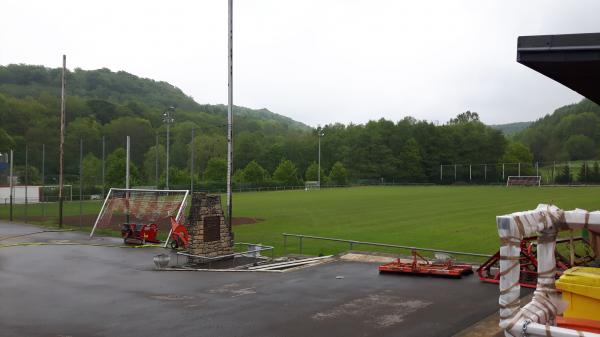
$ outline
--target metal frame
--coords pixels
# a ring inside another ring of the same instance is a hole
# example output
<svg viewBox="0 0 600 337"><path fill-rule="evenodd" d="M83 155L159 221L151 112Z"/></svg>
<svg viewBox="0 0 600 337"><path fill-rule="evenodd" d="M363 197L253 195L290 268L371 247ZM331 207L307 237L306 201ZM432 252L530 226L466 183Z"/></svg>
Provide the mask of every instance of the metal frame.
<svg viewBox="0 0 600 337"><path fill-rule="evenodd" d="M179 221L183 213L183 211L186 205L186 201L189 194L189 190L169 190L147 189L134 189L114 188L110 188L108 193L104 200L102 207L95 222L89 237L91 239L93 236L98 223L100 218L104 213L107 202L113 191L129 191L152 192L160 192L175 193L179 192L184 193L184 196L181 204L179 208L176 216L176 220ZM166 241L167 242L171 235L171 231L170 231ZM166 242L165 245L166 248Z"/></svg>
<svg viewBox="0 0 600 337"><path fill-rule="evenodd" d="M538 179L537 184L538 187L542 185L541 184L542 177L538 175L539 176L522 176L518 175L520 176L509 176L507 177L507 181L506 185L507 187L510 186L509 183L510 178L536 178Z"/></svg>
<svg viewBox="0 0 600 337"><path fill-rule="evenodd" d="M235 257L258 252L267 251L271 251L271 259L275 258L274 257L274 246L270 246L259 244L250 243L242 242L238 242L233 245L247 245L245 246L253 245L260 248L256 250L249 250L242 252L224 255L212 257L208 257L204 256L191 254L183 252L177 252L176 255L179 256L183 256L196 258L204 260L203 263L209 262L209 268L210 270L210 265L213 261L217 261L222 260L228 258L233 258L235 261Z"/></svg>

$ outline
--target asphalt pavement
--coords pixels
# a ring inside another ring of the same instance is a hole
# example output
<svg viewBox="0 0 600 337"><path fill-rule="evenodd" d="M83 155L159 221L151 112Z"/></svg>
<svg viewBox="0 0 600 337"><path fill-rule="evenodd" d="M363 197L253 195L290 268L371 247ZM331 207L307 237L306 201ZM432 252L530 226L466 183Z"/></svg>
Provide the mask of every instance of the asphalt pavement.
<svg viewBox="0 0 600 337"><path fill-rule="evenodd" d="M427 277L378 274L376 263L338 261L284 273L155 271L152 257L165 251L160 248L132 249L78 245L5 246L19 242L120 244L120 240L113 238L99 238L89 241L85 233L69 232L48 232L19 236L44 230L35 226L0 222L0 258L0 336L292 336L451 336L496 311L498 290L495 285L481 283L474 275L459 280Z"/></svg>

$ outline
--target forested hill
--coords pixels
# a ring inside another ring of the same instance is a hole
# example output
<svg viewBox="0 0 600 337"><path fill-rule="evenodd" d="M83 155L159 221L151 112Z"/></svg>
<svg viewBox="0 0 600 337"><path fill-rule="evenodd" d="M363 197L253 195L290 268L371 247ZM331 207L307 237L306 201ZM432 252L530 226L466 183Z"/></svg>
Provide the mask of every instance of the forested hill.
<svg viewBox="0 0 600 337"><path fill-rule="evenodd" d="M510 137L522 131L528 127L533 123L531 122L513 122L515 123L498 124L489 126L495 129L499 130L505 135L509 137Z"/></svg>
<svg viewBox="0 0 600 337"><path fill-rule="evenodd" d="M123 72L112 72L107 69L88 71L76 69L67 73L67 122L65 136L65 170L67 183L78 184L80 168L79 159L82 144L83 161L81 166L84 188L98 188L102 175L101 157L106 157L106 186L123 186L124 176L125 138L131 136L132 185L161 185L165 183L166 153L166 127L162 115L168 107L175 106L174 122L170 127L170 187L189 187L191 166L198 186L223 185L226 173L226 105L200 105L179 89L167 83L142 78ZM321 144L321 176L323 180L338 184L354 181L419 182L440 182L440 164L474 164L506 162L531 162L531 156L523 146L506 140L502 133L483 124L476 113L466 111L442 125L405 116L401 121L374 120L364 124L332 124L324 126ZM27 176L30 183L40 183L42 175L48 185L55 182L58 166L60 91L60 70L28 65L0 66L0 153L14 148L16 169L20 177L24 177L25 150L30 169ZM318 140L317 131L305 125L269 111L235 107L234 144L234 183L241 185L299 185L304 180L318 180L317 156ZM469 179L468 171L459 170L455 180ZM481 169L472 173L473 179L483 179L485 175ZM454 175L445 170L444 182L454 182ZM45 152L45 175L41 174L43 148Z"/></svg>
<svg viewBox="0 0 600 337"><path fill-rule="evenodd" d="M528 128L515 136L517 140L521 141L529 147L536 161L546 161L577 160L596 159L599 154L600 140L600 106L587 99L583 99L580 103L564 106L536 121Z"/></svg>

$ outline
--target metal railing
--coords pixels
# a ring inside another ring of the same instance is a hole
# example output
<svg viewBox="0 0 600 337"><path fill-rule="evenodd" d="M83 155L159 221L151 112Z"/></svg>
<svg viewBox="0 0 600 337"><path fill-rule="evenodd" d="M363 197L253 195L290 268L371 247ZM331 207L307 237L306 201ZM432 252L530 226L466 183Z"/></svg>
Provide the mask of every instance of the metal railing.
<svg viewBox="0 0 600 337"><path fill-rule="evenodd" d="M212 257L197 255L192 254L183 252L177 252L177 257L182 256L190 257L194 259L198 259L202 261L201 264L208 263L208 269L211 269L213 262L219 261L231 258L232 262L232 266L235 266L235 258L241 256L255 255L258 253L265 251L271 251L271 260L274 259L274 247L260 244L249 243L243 242L238 242L233 244L237 246L242 246L244 245L248 247L246 251ZM254 249L250 249L250 247L254 247ZM176 262L179 264L179 261Z"/></svg>
<svg viewBox="0 0 600 337"><path fill-rule="evenodd" d="M299 252L301 255L303 251L303 240L306 239L328 241L343 243L347 243L349 246L349 250L353 250L355 245L359 245L390 248L402 249L411 251L414 250L425 252L444 253L453 255L490 258L493 255L475 253L455 251L410 246L380 243L352 240L333 238L299 234L282 233L284 254L285 255L287 251L287 237L294 237L298 238Z"/></svg>

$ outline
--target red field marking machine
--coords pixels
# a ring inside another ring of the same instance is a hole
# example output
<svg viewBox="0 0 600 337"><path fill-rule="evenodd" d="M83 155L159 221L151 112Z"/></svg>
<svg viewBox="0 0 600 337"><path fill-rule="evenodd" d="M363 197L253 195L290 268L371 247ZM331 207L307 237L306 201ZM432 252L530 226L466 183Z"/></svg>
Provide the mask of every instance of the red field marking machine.
<svg viewBox="0 0 600 337"><path fill-rule="evenodd" d="M121 228L121 234L123 239L126 244L134 244L157 243L161 243L157 238L158 226L155 224L146 224L124 223Z"/></svg>
<svg viewBox="0 0 600 337"><path fill-rule="evenodd" d="M460 278L464 275L467 275L473 273L472 266L465 264L456 264L451 257L445 254L436 254L436 260L432 261L427 259L421 255L416 250L412 250L412 262L404 262L399 258L394 262L389 263L379 266L379 273L398 273L415 274L439 276L455 278Z"/></svg>
<svg viewBox="0 0 600 337"><path fill-rule="evenodd" d="M574 266L584 266L595 260L594 254L589 245L582 237L572 238L573 246L578 249L573 249L572 256L565 256L565 252L571 253L571 249L566 245L571 246L571 238L558 239L556 242L556 248L555 252L556 260L556 278L560 277L564 271ZM537 271L538 267L537 254L537 237L529 237L521 240L520 247L520 275L519 284L523 287L536 289L537 281ZM500 255L499 251L481 265L476 271L481 281L498 284L500 277L499 267ZM573 263L570 262L572 257Z"/></svg>

